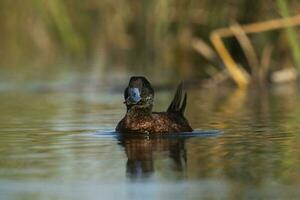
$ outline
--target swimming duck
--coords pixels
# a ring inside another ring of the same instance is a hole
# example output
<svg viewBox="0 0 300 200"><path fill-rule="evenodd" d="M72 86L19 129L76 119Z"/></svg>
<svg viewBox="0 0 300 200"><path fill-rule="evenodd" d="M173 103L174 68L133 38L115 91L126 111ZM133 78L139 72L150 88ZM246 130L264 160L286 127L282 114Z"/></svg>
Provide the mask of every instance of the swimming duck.
<svg viewBox="0 0 300 200"><path fill-rule="evenodd" d="M171 103L166 112L152 112L152 110L154 99L154 91L149 81L145 77L139 76L131 77L128 86L124 92L124 103L126 106L127 110L126 114L122 120L118 124L115 131L122 133L142 133L146 134L165 133L188 132L194 131L193 130L184 116L184 112L186 107L187 97L186 91L183 96L183 86L182 82L178 87L174 97Z"/></svg>

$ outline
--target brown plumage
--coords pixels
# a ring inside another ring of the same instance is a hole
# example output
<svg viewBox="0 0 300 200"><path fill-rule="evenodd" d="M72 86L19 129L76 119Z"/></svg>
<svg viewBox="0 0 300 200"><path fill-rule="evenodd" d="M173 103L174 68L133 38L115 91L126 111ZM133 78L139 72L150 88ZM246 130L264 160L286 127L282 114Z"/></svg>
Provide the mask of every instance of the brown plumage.
<svg viewBox="0 0 300 200"><path fill-rule="evenodd" d="M189 132L193 131L188 122L184 116L184 111L186 106L187 98L186 92L184 93L184 97L182 101L183 88L183 84L179 85L175 94L174 98L166 112L152 112L153 101L154 97L154 92L148 80L144 77L132 77L127 88L126 88L124 93L125 103L127 108L127 112L123 119L119 123L116 128L116 131L123 133L145 133L149 134L154 133L166 133L185 132Z"/></svg>

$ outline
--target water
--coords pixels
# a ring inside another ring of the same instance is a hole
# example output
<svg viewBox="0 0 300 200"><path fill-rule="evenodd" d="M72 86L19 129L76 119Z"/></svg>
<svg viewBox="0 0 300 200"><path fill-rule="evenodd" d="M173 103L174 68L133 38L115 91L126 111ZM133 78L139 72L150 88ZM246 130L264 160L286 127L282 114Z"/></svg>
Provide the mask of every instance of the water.
<svg viewBox="0 0 300 200"><path fill-rule="evenodd" d="M230 89L190 89L186 116L197 131L196 137L192 137L138 138L120 138L112 131L125 112L122 102L122 91L109 88L93 90L85 89L56 88L48 89L33 86L29 84L0 90L0 199L174 199L300 199L300 139L299 135L300 121L300 94L298 88L289 86L276 87L261 91L253 90L246 92ZM161 91L156 94L155 110L166 109L174 91Z"/></svg>

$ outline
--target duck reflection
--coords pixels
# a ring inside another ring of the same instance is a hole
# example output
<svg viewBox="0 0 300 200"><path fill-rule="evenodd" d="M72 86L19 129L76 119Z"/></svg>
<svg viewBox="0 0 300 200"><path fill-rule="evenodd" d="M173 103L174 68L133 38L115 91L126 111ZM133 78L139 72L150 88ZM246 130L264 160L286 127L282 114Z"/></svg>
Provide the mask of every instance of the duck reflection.
<svg viewBox="0 0 300 200"><path fill-rule="evenodd" d="M128 159L126 165L126 172L128 177L134 179L141 178L145 178L149 177L154 174L155 170L154 164L155 160L169 158L173 164L169 165L173 167L169 170L171 170L176 173L184 171L186 167L187 157L186 158L185 140L181 138L182 139L168 138L153 138L149 139L133 138L127 138L123 137L119 139L121 145L123 146Z"/></svg>

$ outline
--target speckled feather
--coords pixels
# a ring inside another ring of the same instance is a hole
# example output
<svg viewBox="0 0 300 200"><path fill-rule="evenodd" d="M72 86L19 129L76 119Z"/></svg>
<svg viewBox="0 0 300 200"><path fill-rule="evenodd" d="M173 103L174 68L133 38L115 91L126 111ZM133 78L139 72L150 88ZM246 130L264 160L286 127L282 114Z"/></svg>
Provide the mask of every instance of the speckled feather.
<svg viewBox="0 0 300 200"><path fill-rule="evenodd" d="M140 116L137 114L136 116L126 115L119 123L116 129L117 131L127 133L167 133L184 132L188 132L193 131L193 130L188 123L188 121L182 116L177 113L163 112L155 112L148 116Z"/></svg>

